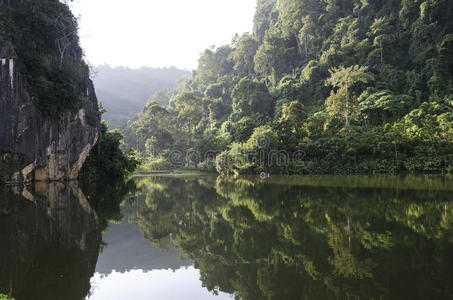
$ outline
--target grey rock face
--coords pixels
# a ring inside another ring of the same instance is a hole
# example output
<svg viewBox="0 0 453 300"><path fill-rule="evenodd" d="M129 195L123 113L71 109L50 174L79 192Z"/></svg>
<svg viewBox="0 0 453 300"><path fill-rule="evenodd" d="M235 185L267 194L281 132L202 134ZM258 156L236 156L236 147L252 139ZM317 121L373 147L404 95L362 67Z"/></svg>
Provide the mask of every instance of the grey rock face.
<svg viewBox="0 0 453 300"><path fill-rule="evenodd" d="M70 180L76 179L85 160L98 138L100 117L97 101L93 85L89 77L88 68L85 73L83 91L85 100L74 104L74 109L65 113L56 120L52 120L43 116L23 86L20 74L15 70L15 62L7 49L2 49L0 53L6 56L0 58L0 154L4 158L13 156L18 168L14 171L7 175L7 181L16 182Z"/></svg>

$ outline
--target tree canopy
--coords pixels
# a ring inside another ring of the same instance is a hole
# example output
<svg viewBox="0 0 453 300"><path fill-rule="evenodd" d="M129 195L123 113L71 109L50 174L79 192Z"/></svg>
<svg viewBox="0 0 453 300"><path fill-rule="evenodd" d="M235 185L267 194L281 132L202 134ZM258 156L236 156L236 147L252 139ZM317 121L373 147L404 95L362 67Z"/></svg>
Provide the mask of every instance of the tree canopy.
<svg viewBox="0 0 453 300"><path fill-rule="evenodd" d="M217 164L219 172L254 172L261 170L284 173L334 173L429 172L447 172L452 170L453 141L451 137L453 86L453 20L453 2L445 0L428 1L296 0L258 0L253 32L236 36L230 44L208 49L201 55L198 67L191 78L182 83L167 106L161 105L167 112L164 118L145 108L134 125L144 146L150 139L155 151L151 154L167 161L171 152L186 154L199 150L199 166L214 168L213 159L235 158L232 171L223 161ZM276 151L285 151L290 158L302 151L306 154L303 161L293 161L279 168L259 165L247 158L249 138L261 128L269 128L277 137ZM160 140L157 136L161 130L145 133L141 128L152 127L158 118L171 137ZM202 156L207 151L215 155ZM187 159L184 165L192 165Z"/></svg>

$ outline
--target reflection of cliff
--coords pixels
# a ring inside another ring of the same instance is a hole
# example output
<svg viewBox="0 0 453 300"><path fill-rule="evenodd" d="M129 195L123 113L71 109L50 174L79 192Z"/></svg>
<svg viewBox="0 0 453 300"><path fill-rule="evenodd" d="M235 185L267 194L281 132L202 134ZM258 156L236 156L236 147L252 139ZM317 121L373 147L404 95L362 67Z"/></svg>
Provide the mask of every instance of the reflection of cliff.
<svg viewBox="0 0 453 300"><path fill-rule="evenodd" d="M75 183L65 185L60 183L35 185L33 192L19 188L8 189L0 193L0 240L2 241L0 249L0 292L12 294L17 300L38 299L83 299L88 293L90 289L90 279L95 269L101 239L97 216ZM28 200L19 195L25 195Z"/></svg>
<svg viewBox="0 0 453 300"><path fill-rule="evenodd" d="M178 251L172 247L165 251L158 248L145 239L140 231L134 225L122 224L110 224L102 239L108 244L104 249L99 258L96 268L96 272L102 274L109 274L114 270L122 273L134 269L141 269L147 271L157 269L169 269L176 270L183 266L188 266L192 264L181 259Z"/></svg>

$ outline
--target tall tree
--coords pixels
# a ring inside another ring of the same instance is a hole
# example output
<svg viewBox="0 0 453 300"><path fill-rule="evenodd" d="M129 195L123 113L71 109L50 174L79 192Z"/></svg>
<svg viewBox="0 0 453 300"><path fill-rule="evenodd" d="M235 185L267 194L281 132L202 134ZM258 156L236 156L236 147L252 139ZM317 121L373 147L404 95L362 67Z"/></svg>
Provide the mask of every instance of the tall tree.
<svg viewBox="0 0 453 300"><path fill-rule="evenodd" d="M280 33L276 30L267 32L263 43L258 50L254 59L256 72L265 78L270 77L272 85L276 86L278 82L285 73L290 73L297 63L297 61L293 59L297 53L296 49L292 48L293 47L288 48L285 39L281 37Z"/></svg>
<svg viewBox="0 0 453 300"><path fill-rule="evenodd" d="M282 116L279 121L280 125L288 129L293 133L298 141L302 138L303 129L303 125L307 117L304 105L297 101L292 101L290 104L283 107Z"/></svg>
<svg viewBox="0 0 453 300"><path fill-rule="evenodd" d="M248 34L243 34L238 41L233 52L231 53L231 57L234 63L234 70L241 76L253 76L254 72L254 57L258 49L258 44L256 40L252 36Z"/></svg>
<svg viewBox="0 0 453 300"><path fill-rule="evenodd" d="M384 47L393 41L395 37L395 29L392 25L388 17L385 16L380 18L376 18L370 28L371 32L370 36L374 37L373 42L375 46L379 47L381 64L384 64Z"/></svg>
<svg viewBox="0 0 453 300"><path fill-rule="evenodd" d="M202 104L201 99L195 96L194 93L188 92L184 92L177 96L175 102L176 104L175 111L177 114L177 120L179 128L183 130L179 133L181 138L187 140L187 146L191 147L195 131L195 128L201 120L203 115Z"/></svg>
<svg viewBox="0 0 453 300"><path fill-rule="evenodd" d="M275 5L277 0L257 0L257 6L254 19L254 36L260 44L264 39L266 31L270 28L272 21L273 23L273 18L272 18Z"/></svg>
<svg viewBox="0 0 453 300"><path fill-rule="evenodd" d="M243 117L257 114L266 115L270 115L271 111L272 101L272 97L269 93L268 89L264 83L257 80L252 80L244 76L236 86L232 92L233 104L233 118L238 120Z"/></svg>
<svg viewBox="0 0 453 300"><path fill-rule="evenodd" d="M360 82L366 83L374 77L371 73L366 72L368 67L355 65L347 68L342 66L337 68L331 68L329 71L331 77L326 80L326 84L338 89L335 93L332 89L330 96L326 99L327 110L331 115L341 114L344 116L346 129L350 127L350 115L358 109L357 105L356 97L352 97L350 89L355 83Z"/></svg>

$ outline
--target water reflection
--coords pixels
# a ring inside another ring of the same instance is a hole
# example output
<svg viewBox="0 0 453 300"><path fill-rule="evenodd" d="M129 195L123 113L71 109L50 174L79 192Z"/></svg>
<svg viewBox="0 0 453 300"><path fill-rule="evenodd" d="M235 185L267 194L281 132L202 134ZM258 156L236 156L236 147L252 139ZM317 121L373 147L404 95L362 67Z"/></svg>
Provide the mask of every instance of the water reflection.
<svg viewBox="0 0 453 300"><path fill-rule="evenodd" d="M200 272L193 267L179 269L174 271L170 270L154 270L146 272L142 270L131 270L124 273L113 272L108 277L103 277L96 273L92 279L92 283L95 288L93 295L88 298L90 300L101 300L148 299L171 300L177 299L196 300L231 300L232 298L227 294L222 293L216 296L203 288L200 282Z"/></svg>
<svg viewBox="0 0 453 300"><path fill-rule="evenodd" d="M138 183L143 192L137 196L138 210L131 218L151 241L156 242L169 235L175 243L200 269L202 282L209 291L222 291L243 299L342 299L346 298L397 299L451 299L453 295L453 211L451 178L428 177L411 178L389 177L358 178L326 177L298 178L276 177L265 181L254 178L242 178L234 180L223 178L206 178L200 179L144 178Z"/></svg>
<svg viewBox="0 0 453 300"><path fill-rule="evenodd" d="M18 300L37 299L197 299L340 299L453 299L453 178L444 176L385 177L273 177L263 180L255 177L229 178L207 176L199 178L146 177L127 182L91 183L82 190L75 184L45 184L28 187L0 188L0 293L8 293Z"/></svg>
<svg viewBox="0 0 453 300"><path fill-rule="evenodd" d="M192 266L191 262L183 259L181 255L170 243L168 239L161 242L165 244L165 249L160 248L153 245L147 240L143 236L136 226L129 224L110 224L107 230L103 235L103 240L107 245L103 250L96 266L96 273L106 276L114 272L124 273L136 269L140 269L145 271L167 269L174 271L183 267Z"/></svg>
<svg viewBox="0 0 453 300"><path fill-rule="evenodd" d="M39 184L31 188L23 187L2 188L0 195L0 236L1 240L0 255L0 291L13 296L18 300L25 299L83 299L90 289L90 278L94 272L101 239L97 216L76 184L53 184Z"/></svg>
<svg viewBox="0 0 453 300"><path fill-rule="evenodd" d="M158 246L152 245L135 226L123 223L121 224L111 224L103 236L103 240L107 243L100 256L96 268L96 272L91 281L92 289L88 300L100 300L107 299L111 300L136 299L158 299L162 300L171 299L206 300L211 299L215 296L202 287L200 280L200 272L192 266L192 262L181 257L181 253L173 247L168 239L161 240ZM232 298L225 294L220 297L214 297L219 300Z"/></svg>

